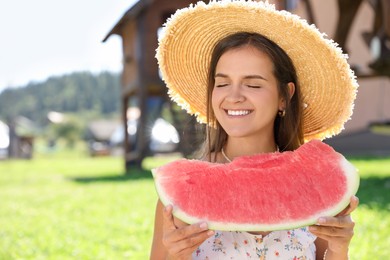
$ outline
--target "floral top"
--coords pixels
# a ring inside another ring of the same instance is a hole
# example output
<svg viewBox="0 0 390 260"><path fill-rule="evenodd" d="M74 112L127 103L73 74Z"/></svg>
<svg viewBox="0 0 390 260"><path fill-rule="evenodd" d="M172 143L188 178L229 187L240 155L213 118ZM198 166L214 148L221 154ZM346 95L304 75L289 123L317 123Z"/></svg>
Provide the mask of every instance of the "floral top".
<svg viewBox="0 0 390 260"><path fill-rule="evenodd" d="M292 230L274 231L263 237L260 235L255 235L245 232L238 232L216 231L214 235L204 242L192 255L192 259L212 260L225 259L240 259L293 260L314 260L316 257L316 250L314 241L317 237L310 233L306 227Z"/></svg>

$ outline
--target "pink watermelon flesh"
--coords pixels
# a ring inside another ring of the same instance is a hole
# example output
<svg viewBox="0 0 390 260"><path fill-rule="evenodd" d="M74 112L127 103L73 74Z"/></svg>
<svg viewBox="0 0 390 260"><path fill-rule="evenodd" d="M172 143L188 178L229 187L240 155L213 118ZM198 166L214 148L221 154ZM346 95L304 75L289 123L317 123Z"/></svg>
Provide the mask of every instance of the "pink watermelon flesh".
<svg viewBox="0 0 390 260"><path fill-rule="evenodd" d="M265 231L287 229L314 224L320 216L334 216L343 210L349 203L351 196L356 193L359 185L359 177L355 168L340 154L336 152L329 146L316 139L303 145L294 152L273 153L239 157L227 164L210 163L202 161L181 159L153 170L153 174L158 195L164 205L170 204L174 206L174 216L190 224L202 221L207 221L210 229L237 231Z"/></svg>

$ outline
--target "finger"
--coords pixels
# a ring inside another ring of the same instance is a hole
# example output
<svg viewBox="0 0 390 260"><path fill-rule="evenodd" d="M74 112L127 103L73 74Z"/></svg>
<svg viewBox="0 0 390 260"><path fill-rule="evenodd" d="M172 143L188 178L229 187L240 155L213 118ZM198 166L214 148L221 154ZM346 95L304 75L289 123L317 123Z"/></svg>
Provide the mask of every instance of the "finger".
<svg viewBox="0 0 390 260"><path fill-rule="evenodd" d="M180 239L187 238L198 235L198 234L208 230L208 226L207 223L203 222L199 223L186 226L177 230L177 235L182 238Z"/></svg>
<svg viewBox="0 0 390 260"><path fill-rule="evenodd" d="M317 226L324 226L342 228L349 228L354 226L354 223L350 215L343 215L345 216L327 217L322 217L318 219L316 227Z"/></svg>
<svg viewBox="0 0 390 260"><path fill-rule="evenodd" d="M209 230L200 234L200 235L199 239L195 239L194 242L193 246L188 249L192 252L193 252L203 243L208 239L214 235L215 233L214 231L210 230Z"/></svg>
<svg viewBox="0 0 390 260"><path fill-rule="evenodd" d="M335 243L339 244L345 240L348 240L348 238L335 236L333 235L326 235L322 233L318 232L313 232L311 231L313 235L314 235L318 238L320 238L329 242L330 241L336 241L334 240L339 241ZM329 247L329 244L328 245Z"/></svg>
<svg viewBox="0 0 390 260"><path fill-rule="evenodd" d="M178 242L177 242L174 250L177 250L177 253L183 254L183 255L194 252L201 244L209 238L214 235L215 232L211 230L206 230L192 236Z"/></svg>
<svg viewBox="0 0 390 260"><path fill-rule="evenodd" d="M344 215L348 215L356 209L359 203L359 201L358 197L354 196L352 196L350 200L350 204L341 212L336 216L339 216Z"/></svg>
<svg viewBox="0 0 390 260"><path fill-rule="evenodd" d="M174 223L173 213L172 215L173 208L172 205L167 205L163 210L163 228L169 230L174 230L177 228Z"/></svg>
<svg viewBox="0 0 390 260"><path fill-rule="evenodd" d="M354 232L352 228L340 228L332 226L310 226L309 228L310 232L319 237L324 239L329 240L329 238L333 238L337 237L342 238L350 238L353 236Z"/></svg>
<svg viewBox="0 0 390 260"><path fill-rule="evenodd" d="M194 224L186 226L179 228L177 228L166 233L166 236L164 236L165 244L169 245L170 244L176 243L180 241L188 239L208 230L208 227L206 223L197 223L199 224Z"/></svg>
<svg viewBox="0 0 390 260"><path fill-rule="evenodd" d="M359 204L359 200L358 197L354 196L352 196L351 199L349 206L347 209L346 215L351 213L357 208Z"/></svg>

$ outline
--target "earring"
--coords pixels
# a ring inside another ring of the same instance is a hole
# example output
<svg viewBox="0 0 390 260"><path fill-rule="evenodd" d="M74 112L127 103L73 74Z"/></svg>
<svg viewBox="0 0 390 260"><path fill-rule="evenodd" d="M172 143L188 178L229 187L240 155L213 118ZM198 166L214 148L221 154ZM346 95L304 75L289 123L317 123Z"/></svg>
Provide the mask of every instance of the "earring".
<svg viewBox="0 0 390 260"><path fill-rule="evenodd" d="M280 110L279 109L278 114L282 119L286 114L286 110L284 109L282 110Z"/></svg>

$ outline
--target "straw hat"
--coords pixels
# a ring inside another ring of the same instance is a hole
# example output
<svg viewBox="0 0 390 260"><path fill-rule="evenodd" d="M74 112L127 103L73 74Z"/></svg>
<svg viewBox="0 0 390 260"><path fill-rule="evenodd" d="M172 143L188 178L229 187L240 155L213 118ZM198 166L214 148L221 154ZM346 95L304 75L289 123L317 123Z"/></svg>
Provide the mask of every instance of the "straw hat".
<svg viewBox="0 0 390 260"><path fill-rule="evenodd" d="M196 116L199 122L206 123L207 75L212 51L217 42L228 35L238 32L251 32L262 34L276 43L289 55L295 65L304 103L304 136L306 141L313 139L323 139L339 133L344 128L344 124L351 116L358 86L354 74L347 62L347 57L335 43L319 32L315 25L310 25L304 20L286 11L279 11L271 4L260 2L237 0L225 0L221 1L212 1L207 4L200 2L187 8L178 10L165 24L160 39L156 55L163 78L168 88L168 93L172 99L189 113Z"/></svg>

